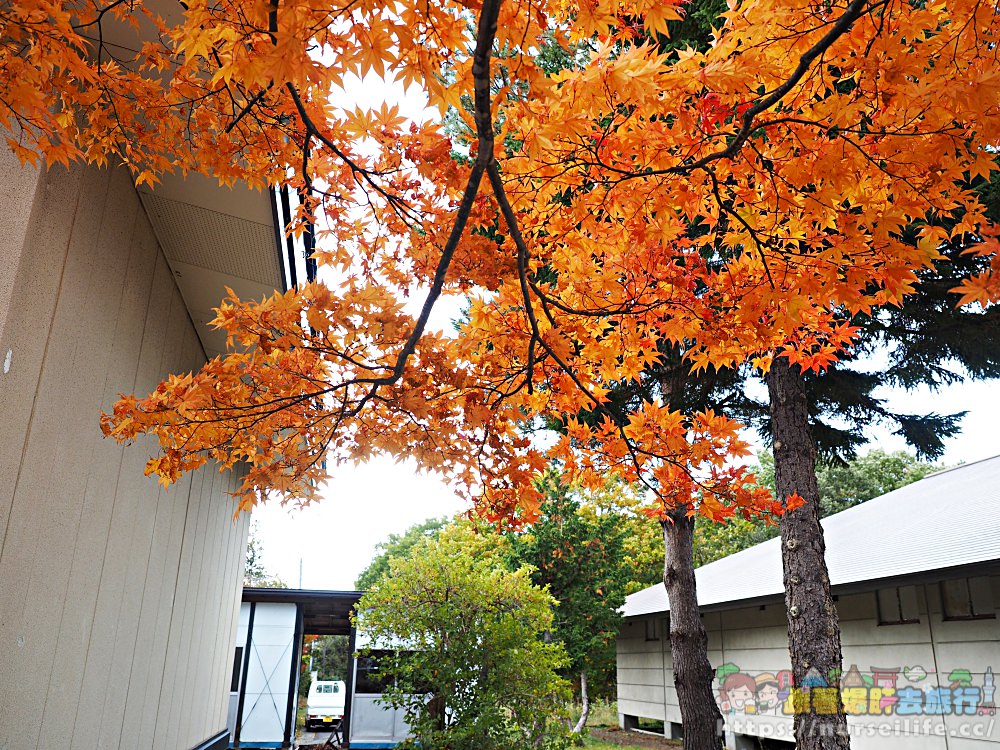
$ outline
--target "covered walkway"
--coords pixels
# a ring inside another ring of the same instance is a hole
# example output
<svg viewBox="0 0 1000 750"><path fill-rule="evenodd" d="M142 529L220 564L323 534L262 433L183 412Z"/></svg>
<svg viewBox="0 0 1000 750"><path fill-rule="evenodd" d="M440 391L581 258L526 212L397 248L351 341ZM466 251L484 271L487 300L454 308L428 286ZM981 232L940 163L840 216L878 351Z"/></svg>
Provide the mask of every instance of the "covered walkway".
<svg viewBox="0 0 1000 750"><path fill-rule="evenodd" d="M346 697L342 736L349 738L354 681L353 655L356 648L356 633L351 623L351 615L363 592L256 588L244 588L230 699L230 728L233 748L291 748L293 743L303 640L306 635L349 635L348 672L346 676Z"/></svg>

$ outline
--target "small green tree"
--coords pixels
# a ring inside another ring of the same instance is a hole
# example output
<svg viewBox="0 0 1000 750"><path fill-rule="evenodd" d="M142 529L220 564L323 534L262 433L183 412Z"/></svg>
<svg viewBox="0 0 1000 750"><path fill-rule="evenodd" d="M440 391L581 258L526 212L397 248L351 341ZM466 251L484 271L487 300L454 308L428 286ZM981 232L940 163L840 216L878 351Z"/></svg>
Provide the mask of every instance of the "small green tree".
<svg viewBox="0 0 1000 750"><path fill-rule="evenodd" d="M581 500L556 472L549 472L540 483L545 498L537 521L524 531L509 535L514 568L525 564L532 569L531 577L536 585L546 586L559 603L551 635L565 646L569 659L569 673L578 678L582 713L573 731L578 734L586 724L589 710L588 677L599 695L613 692L615 663L615 641L621 618L619 611L625 601L625 588L631 573L625 566L624 544L627 531L620 514L584 506Z"/></svg>
<svg viewBox="0 0 1000 750"><path fill-rule="evenodd" d="M387 647L395 649L378 664L385 687L382 702L403 709L412 734L407 746L456 750L512 750L524 748L562 748L568 744L565 709L569 696L568 683L557 674L568 663L562 644L546 641L553 624L553 597L532 583L528 567L511 572L503 566L504 541L495 534L479 535L465 522L445 528L436 539L422 539L407 556L391 559L391 571L360 599L358 627L371 641L372 648Z"/></svg>

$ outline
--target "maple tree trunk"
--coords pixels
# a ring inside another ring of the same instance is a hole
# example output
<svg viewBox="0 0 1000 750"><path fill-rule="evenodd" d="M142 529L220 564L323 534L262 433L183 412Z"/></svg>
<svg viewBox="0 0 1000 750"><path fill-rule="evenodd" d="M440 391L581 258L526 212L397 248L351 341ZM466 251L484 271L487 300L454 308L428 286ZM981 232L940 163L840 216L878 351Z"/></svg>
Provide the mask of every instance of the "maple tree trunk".
<svg viewBox="0 0 1000 750"><path fill-rule="evenodd" d="M809 426L806 394L802 375L783 358L776 358L766 378L770 399L777 495L781 500L797 492L806 504L780 517L780 532L791 664L796 686L813 685L822 680L832 688L810 687L808 699L803 695L794 719L797 750L846 750L850 745L845 716L839 690L839 678L842 668L841 639L838 614L833 601L825 558L825 542L819 514L819 494L816 473L816 450Z"/></svg>
<svg viewBox="0 0 1000 750"><path fill-rule="evenodd" d="M707 655L707 635L702 622L698 606L693 560L694 519L681 510L670 515L670 519L662 523L665 547L664 581L670 607L669 630L674 678L683 726L683 746L685 750L719 750L722 746L722 718L712 690L714 673Z"/></svg>

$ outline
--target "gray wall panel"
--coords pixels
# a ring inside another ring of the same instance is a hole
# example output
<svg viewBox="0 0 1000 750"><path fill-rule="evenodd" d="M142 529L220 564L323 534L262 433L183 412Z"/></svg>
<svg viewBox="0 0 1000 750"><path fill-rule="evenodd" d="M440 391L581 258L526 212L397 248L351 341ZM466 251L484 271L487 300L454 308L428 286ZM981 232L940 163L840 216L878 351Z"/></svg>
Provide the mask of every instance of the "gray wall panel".
<svg viewBox="0 0 1000 750"><path fill-rule="evenodd" d="M166 490L142 472L153 447L147 439L125 449L99 435L98 412L111 407L119 391L148 392L165 374L198 367L205 357L173 278L126 171L89 168L20 171L0 158L0 174L10 178L0 191L12 191L26 208L21 215L0 222L0 274L0 364L11 349L11 371L0 374L0 405L5 431L0 450L0 745L7 750L190 747L223 729L248 518L233 521L235 472L220 473L210 466Z"/></svg>

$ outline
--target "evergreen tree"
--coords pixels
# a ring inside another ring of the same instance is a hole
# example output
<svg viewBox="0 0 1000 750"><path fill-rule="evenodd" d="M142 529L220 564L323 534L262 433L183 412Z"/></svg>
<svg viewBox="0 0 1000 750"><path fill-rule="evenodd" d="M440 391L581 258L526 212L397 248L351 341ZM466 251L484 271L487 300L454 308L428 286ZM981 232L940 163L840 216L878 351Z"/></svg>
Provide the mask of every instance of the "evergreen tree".
<svg viewBox="0 0 1000 750"><path fill-rule="evenodd" d="M569 659L568 672L578 679L583 711L573 731L579 733L585 726L589 710L589 684L605 695L613 690L615 663L615 640L619 627L629 573L625 565L625 535L628 530L618 513L586 513L580 500L555 472L550 472L541 482L546 499L540 510L540 517L528 530L509 534L513 570L528 565L535 585L546 587L558 603L551 635L563 644Z"/></svg>

